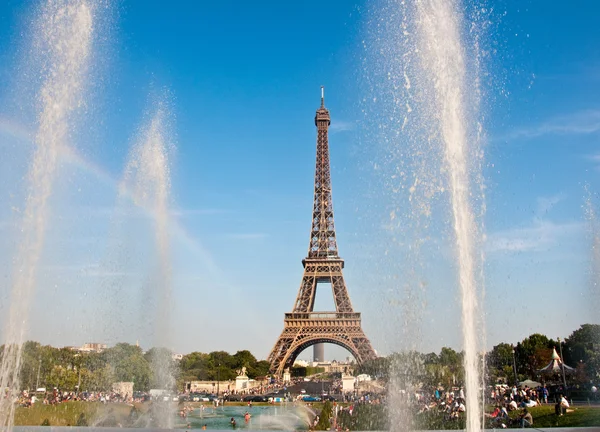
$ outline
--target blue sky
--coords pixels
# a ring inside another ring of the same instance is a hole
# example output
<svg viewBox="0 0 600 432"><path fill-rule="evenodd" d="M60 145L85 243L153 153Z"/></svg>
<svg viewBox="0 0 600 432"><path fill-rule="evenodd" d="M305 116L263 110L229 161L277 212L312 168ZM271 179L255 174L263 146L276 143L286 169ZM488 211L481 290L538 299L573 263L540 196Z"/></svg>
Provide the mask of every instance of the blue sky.
<svg viewBox="0 0 600 432"><path fill-rule="evenodd" d="M364 115L374 111L373 69L371 48L377 11L383 2L328 1L274 2L221 1L217 2L113 2L105 3L97 17L96 40L85 112L69 145L76 153L63 155L51 205L52 211L30 324L30 338L57 345L77 345L92 340L152 343L152 318L147 312L147 287L154 263L151 216L129 208L122 232L114 227L123 210L117 206L117 190L129 149L152 108L153 95L169 89L174 150L172 168L173 349L180 352L249 349L265 359L283 326L283 314L291 309L302 275L301 260L307 251L312 203L315 143L314 112L319 104L319 85L326 85L326 104L332 115L330 135L335 216L340 254L346 261L345 279L355 308L363 313L363 327L380 353L403 347L402 326L413 328L422 349L438 351L444 345L460 348L458 293L449 235L442 227L423 251L424 287L418 300L403 298L400 286L412 277L406 273L410 245L399 243L390 248L389 207L408 208L404 194L382 189L382 172L373 168L386 158L376 128L387 119ZM492 51L487 59L482 114L485 131L486 235L485 304L488 347L501 341L515 342L534 332L564 337L583 323L599 321L589 304L600 295L591 291L588 271L591 254L583 212L586 183L594 196L598 188L600 112L600 40L595 21L599 6L591 0L571 8L560 2L495 2L485 42ZM23 202L24 178L32 147L27 136L35 127L35 84L24 74L37 64L28 55L27 25L38 2L11 0L0 4L0 217L2 285L1 310L7 310L17 223ZM126 260L109 239L116 236L126 247ZM324 309L331 304L325 293L316 300ZM444 223L448 214L434 214L433 219Z"/></svg>

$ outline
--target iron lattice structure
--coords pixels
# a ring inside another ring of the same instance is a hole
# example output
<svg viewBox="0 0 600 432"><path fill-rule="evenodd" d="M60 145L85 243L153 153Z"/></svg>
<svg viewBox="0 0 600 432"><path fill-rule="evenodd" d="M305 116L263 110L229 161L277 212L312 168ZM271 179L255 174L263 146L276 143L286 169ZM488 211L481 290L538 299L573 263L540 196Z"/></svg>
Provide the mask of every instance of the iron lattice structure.
<svg viewBox="0 0 600 432"><path fill-rule="evenodd" d="M271 373L281 376L285 368L291 367L299 354L307 348L318 343L331 343L339 345L350 351L359 364L377 356L368 339L362 330L360 313L354 312L343 276L344 260L339 258L334 225L328 139L328 128L330 124L330 115L324 104L324 95L322 90L321 105L316 112L315 123L317 130L317 147L313 213L309 248L307 257L303 260L304 272L293 311L285 314L283 331L279 337L268 358L271 365ZM320 282L331 284L336 311L332 312L313 312L317 286Z"/></svg>

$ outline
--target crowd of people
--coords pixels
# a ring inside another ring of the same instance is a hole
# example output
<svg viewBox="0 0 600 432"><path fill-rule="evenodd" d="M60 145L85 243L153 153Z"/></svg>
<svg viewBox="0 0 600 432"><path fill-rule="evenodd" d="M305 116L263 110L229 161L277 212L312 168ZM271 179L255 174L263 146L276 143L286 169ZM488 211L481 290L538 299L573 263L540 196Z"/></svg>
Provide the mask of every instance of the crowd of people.
<svg viewBox="0 0 600 432"><path fill-rule="evenodd" d="M41 392L30 392L26 390L22 391L16 399L18 405L24 407L30 407L37 403L41 403L45 405L55 405L66 402L73 401L83 401L109 403L138 402L142 401L139 397L135 398L131 395L123 395L113 392L87 392L61 391L55 388L51 391ZM4 397L9 397L8 394Z"/></svg>
<svg viewBox="0 0 600 432"><path fill-rule="evenodd" d="M418 413L422 413L434 410L440 413L443 413L446 420L455 420L460 418L462 414L466 412L466 401L463 387L458 387L445 391L440 388L436 388L432 394L428 394L424 392L415 392L414 397L410 398L408 394L407 395L414 403L418 408Z"/></svg>
<svg viewBox="0 0 600 432"><path fill-rule="evenodd" d="M561 416L570 411L570 403L563 394L556 393L551 401L549 389L545 385L534 388L524 386L520 387L498 386L492 388L486 398L488 403L494 405L494 410L490 413L485 413L485 417L489 419L493 426L506 427L518 425L522 427L533 427L533 418L529 409L544 404L554 404L556 416ZM418 412L421 413L433 410L443 413L446 420L452 420L460 418L467 410L463 387L459 387L445 391L438 388L430 395L424 392L416 392L413 399L418 406ZM508 412L521 410L518 416L511 418Z"/></svg>

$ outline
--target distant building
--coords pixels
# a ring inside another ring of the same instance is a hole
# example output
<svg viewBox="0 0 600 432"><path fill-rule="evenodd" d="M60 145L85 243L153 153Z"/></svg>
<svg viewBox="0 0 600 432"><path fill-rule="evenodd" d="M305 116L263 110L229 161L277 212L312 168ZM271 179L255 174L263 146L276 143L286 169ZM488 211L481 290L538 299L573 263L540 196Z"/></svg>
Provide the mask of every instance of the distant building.
<svg viewBox="0 0 600 432"><path fill-rule="evenodd" d="M78 350L78 351L83 352L91 352L100 353L107 349L107 344L99 343L84 343Z"/></svg>
<svg viewBox="0 0 600 432"><path fill-rule="evenodd" d="M310 366L322 369L326 373L340 373L351 374L354 370L355 365L352 363L340 362L334 361L311 362Z"/></svg>
<svg viewBox="0 0 600 432"><path fill-rule="evenodd" d="M216 394L217 392L222 393L226 391L229 391L235 388L235 384L232 383L232 381L191 381L189 382L185 382L184 386L186 391L194 393L199 393Z"/></svg>
<svg viewBox="0 0 600 432"><path fill-rule="evenodd" d="M351 375L346 375L345 373L342 377L342 390L345 392L350 392L354 391L356 382L356 378Z"/></svg>
<svg viewBox="0 0 600 432"><path fill-rule="evenodd" d="M182 360L183 356L183 354L179 354L173 353L171 356L173 361L178 361Z"/></svg>
<svg viewBox="0 0 600 432"><path fill-rule="evenodd" d="M86 343L79 347L70 346L68 347L64 347L69 349L71 349L70 350L82 353L88 353L92 352L96 353L100 353L107 349L107 344L97 343Z"/></svg>
<svg viewBox="0 0 600 432"><path fill-rule="evenodd" d="M313 345L313 362L323 362L325 361L324 354L324 348L325 344L321 343L320 343Z"/></svg>

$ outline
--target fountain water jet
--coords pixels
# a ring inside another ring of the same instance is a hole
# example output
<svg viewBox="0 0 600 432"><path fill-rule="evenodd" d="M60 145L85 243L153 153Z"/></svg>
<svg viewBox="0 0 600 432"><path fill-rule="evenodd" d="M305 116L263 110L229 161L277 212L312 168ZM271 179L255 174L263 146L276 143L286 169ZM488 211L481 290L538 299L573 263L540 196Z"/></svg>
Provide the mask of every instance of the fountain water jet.
<svg viewBox="0 0 600 432"><path fill-rule="evenodd" d="M394 193L408 198L409 205L397 205L397 209L410 208L403 228L401 223L395 223L405 230L417 228L417 233L406 233L410 247L407 264L413 266L404 273L417 278L425 266L421 261L423 240L430 240L426 233L432 220L444 225L445 217L436 219L440 197L448 196L460 293L467 415L467 429L473 431L481 429L480 363L478 359L481 343L482 314L479 305L483 289L482 217L485 210L483 196L481 139L484 131L478 121L480 92L480 36L476 19L466 28L460 0L417 0L413 2L388 0L372 24L373 34L369 70L375 70L382 82L376 83L378 98L373 99L373 104L384 104L383 114L376 115L390 153L382 159L392 171L390 183ZM400 413L400 422L404 421L401 407L394 406L393 412ZM473 46L467 46L467 29ZM392 418L392 427L399 423ZM392 211L393 223L397 211Z"/></svg>
<svg viewBox="0 0 600 432"><path fill-rule="evenodd" d="M476 275L477 267L476 242L474 238L479 232L475 219L470 196L472 189L469 168L469 148L466 124L465 93L467 89L464 55L460 34L461 20L457 5L452 1L429 0L416 3L419 37L420 60L433 85L434 101L443 143L454 224L461 301L465 376L465 392L467 411L467 431L475 431L481 428L479 392L479 379L477 324L477 298Z"/></svg>
<svg viewBox="0 0 600 432"><path fill-rule="evenodd" d="M44 242L44 238L49 212L47 202L51 194L57 166L57 157L60 147L64 146L74 128L73 116L83 105L83 90L85 86L93 34L94 8L86 0L58 0L48 2L43 8L33 31L39 38L35 40L34 57L40 63L43 82L38 94L39 112L37 120L38 128L35 138L36 147L27 178L28 193L23 213L20 231L22 235L14 261L14 269L10 307L4 327L5 346L0 367L0 389L13 391L19 388L19 371L21 364L22 345L24 341L30 305L36 282L36 273ZM0 428L12 429L15 408L11 397L0 399Z"/></svg>
<svg viewBox="0 0 600 432"><path fill-rule="evenodd" d="M170 170L169 155L172 149L172 145L169 140L170 134L169 116L166 102L158 101L156 109L149 122L142 127L137 141L132 148L126 168L120 194L124 195L126 190L132 191L132 196L135 204L151 210L154 216L155 238L158 264L154 273L151 277L152 290L156 295L154 311L152 318L155 324L154 333L154 343L159 347L169 347L171 330L170 322L172 275L169 228L170 180ZM166 350L157 350L151 360L154 384L157 388L172 390L175 384L170 353ZM172 428L173 422L170 404L152 404L156 410L152 415L157 422L156 426Z"/></svg>
<svg viewBox="0 0 600 432"><path fill-rule="evenodd" d="M585 217L587 224L587 230L591 251L589 262L589 287L591 296L590 310L595 312L600 309L600 223L592 194L589 189L589 185L585 185L586 196L584 206Z"/></svg>

